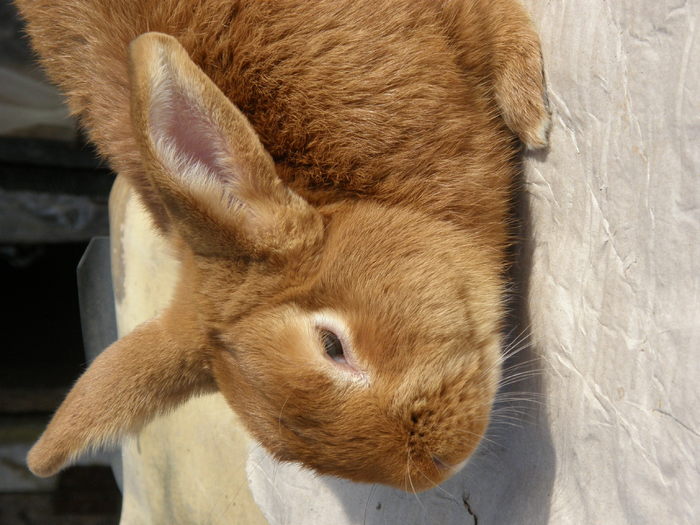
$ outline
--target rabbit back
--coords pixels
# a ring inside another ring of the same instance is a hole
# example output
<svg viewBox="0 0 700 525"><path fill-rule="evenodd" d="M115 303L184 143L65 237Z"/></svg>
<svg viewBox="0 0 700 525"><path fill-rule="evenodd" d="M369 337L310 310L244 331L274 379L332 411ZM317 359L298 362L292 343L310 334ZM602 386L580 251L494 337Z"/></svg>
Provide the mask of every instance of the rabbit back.
<svg viewBox="0 0 700 525"><path fill-rule="evenodd" d="M447 8L440 3L341 0L329 1L238 2L211 0L195 2L140 2L19 0L18 4L27 21L32 41L50 75L66 91L71 109L78 115L101 152L118 172L130 178L153 211L160 206L145 177L130 123L127 44L142 32L157 31L176 36L195 62L248 118L276 163L279 177L314 205L355 197L408 205L466 226L478 222L500 238L513 172L514 137L504 125L488 84L489 68L488 57L488 26L477 8L466 14L474 19L461 22L474 33L460 38L472 46L469 61L459 54ZM167 229L167 215L155 212L156 222Z"/></svg>

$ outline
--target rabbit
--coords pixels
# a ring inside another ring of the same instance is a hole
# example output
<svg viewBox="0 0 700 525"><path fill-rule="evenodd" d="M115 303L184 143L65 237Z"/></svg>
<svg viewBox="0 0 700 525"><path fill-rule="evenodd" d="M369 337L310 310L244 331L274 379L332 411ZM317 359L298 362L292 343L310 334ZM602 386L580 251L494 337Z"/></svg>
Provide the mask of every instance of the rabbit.
<svg viewBox="0 0 700 525"><path fill-rule="evenodd" d="M271 2L236 0L127 0L16 0L34 47L50 77L64 90L71 108L110 165L134 187L157 228L175 249L182 269L170 307L106 349L77 381L28 455L28 466L38 476L51 476L88 449L113 444L192 396L219 390L255 439L279 460L297 462L318 472L359 482L380 483L415 492L429 489L453 475L475 451L489 424L490 412L501 376L501 348L512 201L522 148L544 148L549 126L539 39L526 13L516 0L282 0Z"/></svg>

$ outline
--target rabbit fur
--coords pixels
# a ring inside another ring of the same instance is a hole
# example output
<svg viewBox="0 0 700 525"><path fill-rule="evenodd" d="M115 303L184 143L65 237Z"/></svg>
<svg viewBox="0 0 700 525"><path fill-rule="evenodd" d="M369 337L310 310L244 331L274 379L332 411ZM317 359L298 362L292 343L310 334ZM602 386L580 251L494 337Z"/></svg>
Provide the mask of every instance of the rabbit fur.
<svg viewBox="0 0 700 525"><path fill-rule="evenodd" d="M549 119L545 103L539 40L523 8L514 0L283 0L277 1L17 0L33 45L50 77L65 91L70 106L110 165L133 185L157 226L175 248L183 268L174 298L166 310L105 350L79 379L28 456L29 467L39 476L52 475L86 449L114 442L195 394L218 390L241 417L251 434L280 460L297 461L321 473L415 491L427 489L449 477L476 448L485 431L500 376L500 349L511 201L521 142L534 149L545 145Z"/></svg>

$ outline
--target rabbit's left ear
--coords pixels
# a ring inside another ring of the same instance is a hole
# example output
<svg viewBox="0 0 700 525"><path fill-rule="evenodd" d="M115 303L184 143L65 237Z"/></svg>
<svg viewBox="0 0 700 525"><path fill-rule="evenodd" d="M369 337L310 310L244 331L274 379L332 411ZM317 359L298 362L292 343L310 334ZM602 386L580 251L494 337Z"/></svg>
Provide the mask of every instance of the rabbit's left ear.
<svg viewBox="0 0 700 525"><path fill-rule="evenodd" d="M196 253L213 254L236 252L256 256L281 252L306 244L322 233L322 221L317 211L299 196L286 187L277 176L274 164L247 119L192 60L175 38L159 33L146 33L132 42L130 49L130 68L132 119L135 134L140 147L146 170L178 230Z"/></svg>
<svg viewBox="0 0 700 525"><path fill-rule="evenodd" d="M193 338L186 335L187 321L168 322L161 317L143 324L102 352L75 384L53 417L44 433L30 451L27 459L30 470L35 474L42 477L53 475L85 451L118 442L122 436L136 432L155 416L175 407L194 395L216 389L206 363Z"/></svg>

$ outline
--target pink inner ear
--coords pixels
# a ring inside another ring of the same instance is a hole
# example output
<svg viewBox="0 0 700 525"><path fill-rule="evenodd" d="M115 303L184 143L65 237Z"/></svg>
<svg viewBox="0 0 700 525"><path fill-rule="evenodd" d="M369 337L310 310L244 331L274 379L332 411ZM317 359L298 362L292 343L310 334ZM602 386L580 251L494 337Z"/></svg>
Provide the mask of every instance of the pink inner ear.
<svg viewBox="0 0 700 525"><path fill-rule="evenodd" d="M184 94L175 83L168 79L156 89L150 110L150 123L151 133L156 142L162 141L174 149L179 162L187 164L200 163L213 175L219 179L223 178L222 159L225 152L225 143L217 127L206 113L205 107Z"/></svg>

